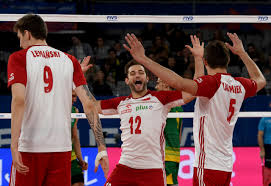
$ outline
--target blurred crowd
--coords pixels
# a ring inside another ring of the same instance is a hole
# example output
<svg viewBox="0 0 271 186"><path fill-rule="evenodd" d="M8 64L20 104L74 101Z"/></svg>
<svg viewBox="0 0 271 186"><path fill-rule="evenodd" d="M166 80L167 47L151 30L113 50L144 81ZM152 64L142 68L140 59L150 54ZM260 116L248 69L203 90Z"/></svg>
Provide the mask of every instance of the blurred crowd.
<svg viewBox="0 0 271 186"><path fill-rule="evenodd" d="M78 34L70 36L72 45L66 51L74 56L81 62L85 56L91 56L91 62L93 66L85 75L87 79L88 85L93 92L95 96L120 96L129 94L129 88L125 84L124 66L131 58L128 52L123 49L124 37L119 35L120 40L115 40L107 34L97 35L92 43L86 41ZM184 30L173 24L165 24L158 26L151 23L145 25L144 29L136 31L137 36L144 46L146 51L146 55L162 65L174 71L184 77L192 79L194 72L194 59L192 55L185 45L191 45L189 34L195 34L207 45L209 40L214 40L229 41L226 37L226 31L220 30L215 30L211 32L207 30ZM245 48L251 58L253 59L264 74L267 81L267 86L258 94L265 95L271 95L271 53L267 51L271 48L271 43L264 47L260 39L255 39L254 35L262 37L259 33L255 34L238 33L242 40ZM231 54L231 60L228 72L235 76L248 77L248 73L243 64L237 56ZM9 53L0 51L0 69L6 69L6 66ZM5 92L7 79L6 72L2 70L0 76L0 84L1 92ZM156 82L156 78L153 74L149 73L149 79L148 89L154 89Z"/></svg>

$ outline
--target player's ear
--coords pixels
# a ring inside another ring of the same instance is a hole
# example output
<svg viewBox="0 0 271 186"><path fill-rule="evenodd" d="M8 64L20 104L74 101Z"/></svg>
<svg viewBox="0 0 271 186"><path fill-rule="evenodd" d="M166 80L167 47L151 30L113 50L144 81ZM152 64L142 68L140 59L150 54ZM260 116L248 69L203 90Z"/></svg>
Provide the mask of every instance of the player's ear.
<svg viewBox="0 0 271 186"><path fill-rule="evenodd" d="M28 39L29 40L30 40L32 36L31 34L32 33L27 30L24 30L24 36L25 34Z"/></svg>
<svg viewBox="0 0 271 186"><path fill-rule="evenodd" d="M125 79L125 83L128 85L129 80L127 76Z"/></svg>
<svg viewBox="0 0 271 186"><path fill-rule="evenodd" d="M203 62L205 66L208 66L208 63L206 59L204 58L203 57Z"/></svg>

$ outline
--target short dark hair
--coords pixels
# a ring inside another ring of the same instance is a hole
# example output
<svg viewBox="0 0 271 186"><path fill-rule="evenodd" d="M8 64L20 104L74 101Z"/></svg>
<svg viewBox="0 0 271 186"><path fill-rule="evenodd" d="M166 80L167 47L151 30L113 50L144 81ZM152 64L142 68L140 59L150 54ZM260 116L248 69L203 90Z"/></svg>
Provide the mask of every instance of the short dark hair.
<svg viewBox="0 0 271 186"><path fill-rule="evenodd" d="M229 50L224 43L224 42L217 40L213 40L215 41L210 41L206 47L204 53L204 57L207 61L208 65L212 68L227 68L228 65L230 60L230 55Z"/></svg>
<svg viewBox="0 0 271 186"><path fill-rule="evenodd" d="M25 30L29 31L35 39L38 39L45 40L47 37L48 32L46 23L43 20L39 15L32 14L28 14L24 16L17 21L13 28L14 31L16 32L20 31L23 35Z"/></svg>
<svg viewBox="0 0 271 186"><path fill-rule="evenodd" d="M125 66L124 71L126 75L127 78L128 76L128 71L130 67L135 65L139 65L143 66L144 69L147 76L148 76L148 71L144 66L133 59L129 61Z"/></svg>

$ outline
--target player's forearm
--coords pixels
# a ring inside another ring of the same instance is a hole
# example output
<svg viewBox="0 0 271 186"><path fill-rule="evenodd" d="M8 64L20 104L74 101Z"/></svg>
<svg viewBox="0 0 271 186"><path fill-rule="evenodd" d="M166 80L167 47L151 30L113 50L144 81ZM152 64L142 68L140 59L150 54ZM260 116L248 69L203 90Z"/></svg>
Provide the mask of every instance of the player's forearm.
<svg viewBox="0 0 271 186"><path fill-rule="evenodd" d="M200 57L196 56L194 57L195 63L195 69L194 78L192 79L196 79L204 75L204 70L203 59ZM185 103L188 103L195 99L197 97L190 95L192 94L183 91L182 93L183 99Z"/></svg>
<svg viewBox="0 0 271 186"><path fill-rule="evenodd" d="M97 112L95 108L96 107L91 107L93 108L84 109L85 111L86 116L90 126L93 131L98 148L102 150L105 150L105 142L103 134L101 122Z"/></svg>
<svg viewBox="0 0 271 186"><path fill-rule="evenodd" d="M87 85L83 85L83 90L82 87L79 87L79 88L75 90L77 94L83 105L84 111L88 120L90 126L93 131L99 151L107 149L106 148L105 143L103 135L101 122L98 113L97 108L97 104L98 104L96 100L92 94L89 90Z"/></svg>
<svg viewBox="0 0 271 186"><path fill-rule="evenodd" d="M264 151L264 145L263 136L262 135L258 135L258 144L261 150Z"/></svg>
<svg viewBox="0 0 271 186"><path fill-rule="evenodd" d="M171 87L175 88L177 90L181 91L185 91L192 94L193 90L191 90L191 86L189 84L190 81L180 76L171 70L167 68L164 67L156 62L145 56L141 58L142 59L138 62L141 63L143 65L158 77L165 82Z"/></svg>
<svg viewBox="0 0 271 186"><path fill-rule="evenodd" d="M80 142L78 136L74 136L73 139L73 144L75 153L78 160L82 161L83 160L81 150Z"/></svg>
<svg viewBox="0 0 271 186"><path fill-rule="evenodd" d="M195 63L195 71L193 79L196 79L202 76L204 76L204 68L203 59L201 57L197 56L194 57Z"/></svg>
<svg viewBox="0 0 271 186"><path fill-rule="evenodd" d="M239 54L239 56L245 65L249 74L250 78L255 81L256 81L257 85L257 91L261 90L266 84L266 81L262 73L256 64L249 56L246 52L242 52L244 53Z"/></svg>
<svg viewBox="0 0 271 186"><path fill-rule="evenodd" d="M15 98L13 98L12 101L11 109L12 113L11 122L11 148L14 149L18 149L18 143L20 135L22 122L24 114L25 104L24 100Z"/></svg>

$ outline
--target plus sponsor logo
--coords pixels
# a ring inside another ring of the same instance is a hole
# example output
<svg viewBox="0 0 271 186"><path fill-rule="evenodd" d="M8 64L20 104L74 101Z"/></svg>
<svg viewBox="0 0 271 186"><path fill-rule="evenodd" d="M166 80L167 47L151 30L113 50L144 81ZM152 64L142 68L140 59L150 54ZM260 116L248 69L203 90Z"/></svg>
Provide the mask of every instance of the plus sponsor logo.
<svg viewBox="0 0 271 186"><path fill-rule="evenodd" d="M151 105L147 106L149 105L140 105L136 107L136 111L145 110L152 110L153 108L153 106Z"/></svg>

